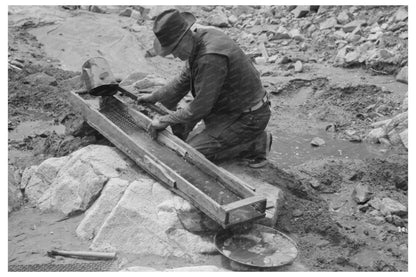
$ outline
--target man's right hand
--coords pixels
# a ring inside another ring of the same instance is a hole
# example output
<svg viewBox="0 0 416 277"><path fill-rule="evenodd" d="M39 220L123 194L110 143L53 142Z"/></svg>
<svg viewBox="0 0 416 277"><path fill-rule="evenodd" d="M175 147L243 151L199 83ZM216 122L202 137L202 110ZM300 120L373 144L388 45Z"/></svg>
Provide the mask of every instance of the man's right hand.
<svg viewBox="0 0 416 277"><path fill-rule="evenodd" d="M154 94L150 94L146 95L143 95L138 97L136 101L137 104L142 103L149 103L153 104L157 102L157 101L153 95Z"/></svg>

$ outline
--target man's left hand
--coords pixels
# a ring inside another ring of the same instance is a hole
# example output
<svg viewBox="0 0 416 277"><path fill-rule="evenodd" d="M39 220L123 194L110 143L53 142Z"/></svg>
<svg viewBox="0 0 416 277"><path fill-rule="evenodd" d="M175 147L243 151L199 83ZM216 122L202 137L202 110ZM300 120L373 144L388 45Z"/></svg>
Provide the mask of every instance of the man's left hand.
<svg viewBox="0 0 416 277"><path fill-rule="evenodd" d="M169 124L170 123L160 121L160 119L158 118L154 118L150 124L149 124L148 128L148 132L152 138L152 139L156 139L158 131L160 131L166 128Z"/></svg>

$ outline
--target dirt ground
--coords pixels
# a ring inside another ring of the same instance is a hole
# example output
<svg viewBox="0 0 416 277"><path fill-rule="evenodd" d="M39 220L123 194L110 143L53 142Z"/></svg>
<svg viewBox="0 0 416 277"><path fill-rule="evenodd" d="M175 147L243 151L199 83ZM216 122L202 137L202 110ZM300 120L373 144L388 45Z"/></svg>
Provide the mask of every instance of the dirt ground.
<svg viewBox="0 0 416 277"><path fill-rule="evenodd" d="M335 67L324 60L320 62L307 62L302 73L280 74L273 64L258 65L264 83L271 94L273 114L267 129L273 133L274 139L269 164L266 168L254 170L239 162L234 162L249 174L284 189L285 197L276 228L286 233L297 241L300 253L297 262L307 271L408 271L408 216L385 219L375 215L371 206L354 202L351 196L357 184L366 184L371 190L373 198L389 197L407 206L408 200L408 153L406 148L367 143L364 138L371 128L370 123L396 115L403 100L407 95L407 84L398 83L393 74L381 75L362 67L345 68ZM9 10L8 54L10 60L16 60L23 65L20 69L8 69L8 147L9 193L22 194L17 188L23 171L26 167L39 164L47 158L63 156L90 144L110 144L104 137L87 125L66 100L65 92L80 88L79 77L82 63L89 57L103 55L111 61L115 75L122 77L138 69L168 79L174 76L181 65L180 61L157 57L145 58L145 52L152 47L151 20L138 21L127 17L121 17L110 8L107 15L79 9L70 10L59 7L11 6ZM42 214L22 197L18 198L18 203L8 212L8 264L66 263L74 261L62 258L55 260L45 255L46 251L55 248L87 250L89 243L76 238L75 230L83 215L59 222L62 215L52 213ZM154 262L158 259L138 257L134 265L149 266L160 269L176 266L190 266L179 260ZM333 50L315 42L316 52L334 56ZM204 264L223 264L221 257L209 256ZM324 146L312 147L310 142L316 136L326 141ZM373 104L384 107L375 115L370 113L368 107ZM238 38L238 28L230 27L226 31ZM285 54L300 55L296 49L288 49ZM244 50L249 50L250 44L242 44ZM381 12L373 8L370 13Z"/></svg>

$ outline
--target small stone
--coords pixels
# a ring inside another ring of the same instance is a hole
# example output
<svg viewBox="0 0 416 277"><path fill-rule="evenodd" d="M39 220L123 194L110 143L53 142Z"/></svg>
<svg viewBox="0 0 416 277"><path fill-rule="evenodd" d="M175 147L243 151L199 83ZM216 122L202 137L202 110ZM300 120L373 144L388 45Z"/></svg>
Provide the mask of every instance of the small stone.
<svg viewBox="0 0 416 277"><path fill-rule="evenodd" d="M228 21L231 25L235 25L238 21L238 18L234 15L232 15L228 17Z"/></svg>
<svg viewBox="0 0 416 277"><path fill-rule="evenodd" d="M272 55L274 56L270 56L268 59L268 62L271 63L275 63L279 56L277 55Z"/></svg>
<svg viewBox="0 0 416 277"><path fill-rule="evenodd" d="M383 32L376 32L378 33L370 34L367 39L367 40L371 41L375 41L379 39L383 34Z"/></svg>
<svg viewBox="0 0 416 277"><path fill-rule="evenodd" d="M337 16L337 20L339 24L344 24L348 23L348 22L350 19L347 11L343 11Z"/></svg>
<svg viewBox="0 0 416 277"><path fill-rule="evenodd" d="M210 16L209 16L207 20L209 25L219 27L227 27L229 26L227 17L223 12L219 11Z"/></svg>
<svg viewBox="0 0 416 277"><path fill-rule="evenodd" d="M380 209L381 213L386 216L387 215L395 215L402 216L407 215L407 209L404 205L397 201L386 197L381 200Z"/></svg>
<svg viewBox="0 0 416 277"><path fill-rule="evenodd" d="M281 57L278 61L275 62L278 64L286 64L291 62L291 59L286 56Z"/></svg>
<svg viewBox="0 0 416 277"><path fill-rule="evenodd" d="M295 18L299 18L304 17L308 14L310 10L310 6L305 5L303 5L298 6L293 10L290 12L293 14Z"/></svg>
<svg viewBox="0 0 416 277"><path fill-rule="evenodd" d="M373 129L367 136L366 139L367 140L372 143L379 143L379 139L386 136L386 134L385 129L380 127L380 128Z"/></svg>
<svg viewBox="0 0 416 277"><path fill-rule="evenodd" d="M311 144L313 146L317 147L321 146L325 144L325 142L322 138L316 137L312 139Z"/></svg>
<svg viewBox="0 0 416 277"><path fill-rule="evenodd" d="M361 204L365 203L371 198L371 194L372 194L368 185L359 183L354 189L352 195L352 197L356 203Z"/></svg>
<svg viewBox="0 0 416 277"><path fill-rule="evenodd" d="M294 69L296 73L298 73L302 72L303 68L302 62L301 61L297 61L294 66L296 68Z"/></svg>
<svg viewBox="0 0 416 277"><path fill-rule="evenodd" d="M273 41L274 40L289 39L291 38L287 29L282 26L281 25L275 33L271 36L269 40Z"/></svg>
<svg viewBox="0 0 416 277"><path fill-rule="evenodd" d="M408 84L408 66L404 66L406 67L403 67L397 75L396 77L396 81Z"/></svg>
<svg viewBox="0 0 416 277"><path fill-rule="evenodd" d="M267 58L265 57L256 57L255 59L255 63L259 65L265 65L267 61Z"/></svg>
<svg viewBox="0 0 416 277"><path fill-rule="evenodd" d="M330 29L336 26L334 25L337 25L337 20L334 18L330 18L328 19L322 23L320 25L320 30Z"/></svg>
<svg viewBox="0 0 416 277"><path fill-rule="evenodd" d="M299 217L303 215L303 211L298 209L295 209L292 214L294 218L295 217Z"/></svg>
<svg viewBox="0 0 416 277"><path fill-rule="evenodd" d="M132 9L129 8L124 10L118 15L121 16L130 17L132 14Z"/></svg>
<svg viewBox="0 0 416 277"><path fill-rule="evenodd" d="M357 27L362 25L366 23L366 21L364 20L355 20L351 22L347 24L346 24L342 27L343 31L347 33L354 31Z"/></svg>
<svg viewBox="0 0 416 277"><path fill-rule="evenodd" d="M387 135L387 136L389 140L392 145L398 145L400 144L402 140L401 140L400 136L395 129L391 130Z"/></svg>
<svg viewBox="0 0 416 277"><path fill-rule="evenodd" d="M394 19L396 22L403 21L408 18L408 12L405 8L401 8L399 9L398 9L394 16Z"/></svg>
<svg viewBox="0 0 416 277"><path fill-rule="evenodd" d="M403 144L406 148L407 150L408 148L408 129L405 130L399 134L401 140Z"/></svg>

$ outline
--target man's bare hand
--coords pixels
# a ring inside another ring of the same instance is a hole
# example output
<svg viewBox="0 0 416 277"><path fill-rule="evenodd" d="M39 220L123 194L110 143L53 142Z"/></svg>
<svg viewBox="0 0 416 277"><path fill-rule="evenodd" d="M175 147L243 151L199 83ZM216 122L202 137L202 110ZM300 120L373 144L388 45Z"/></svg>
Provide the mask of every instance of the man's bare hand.
<svg viewBox="0 0 416 277"><path fill-rule="evenodd" d="M137 104L144 103L149 103L153 104L157 102L152 95L153 94L149 94L147 95L143 95L138 97L136 101Z"/></svg>
<svg viewBox="0 0 416 277"><path fill-rule="evenodd" d="M158 132L165 129L169 124L170 123L163 122L158 118L154 118L147 128L149 130L147 130L150 135L152 139L156 139L157 137Z"/></svg>

